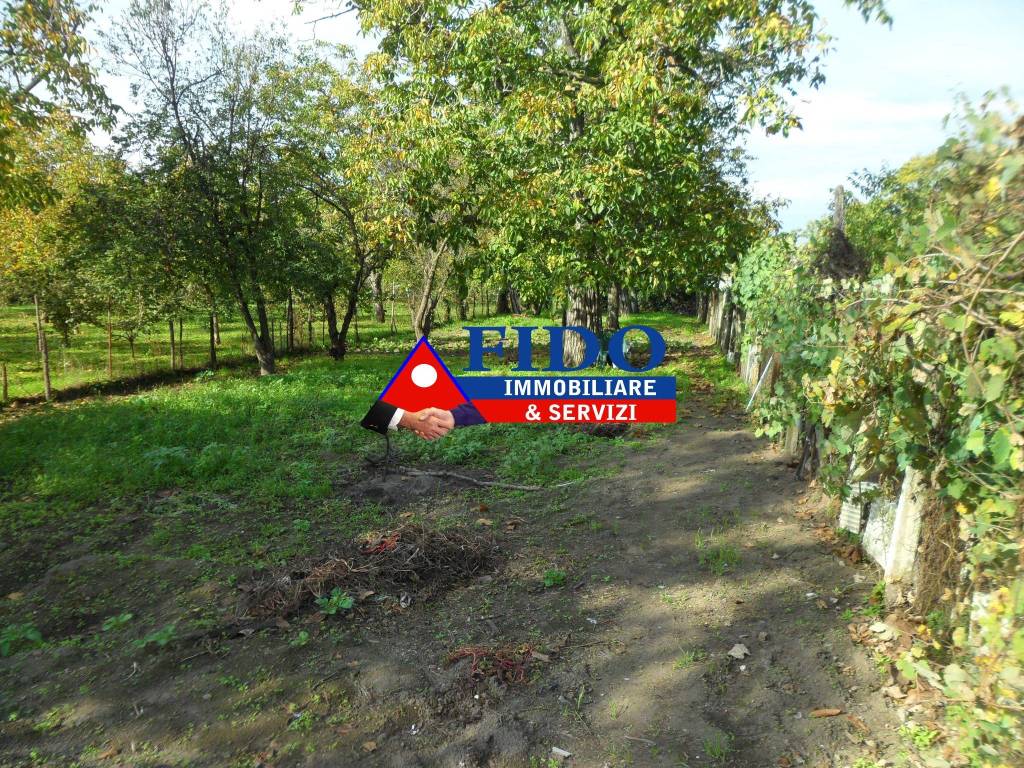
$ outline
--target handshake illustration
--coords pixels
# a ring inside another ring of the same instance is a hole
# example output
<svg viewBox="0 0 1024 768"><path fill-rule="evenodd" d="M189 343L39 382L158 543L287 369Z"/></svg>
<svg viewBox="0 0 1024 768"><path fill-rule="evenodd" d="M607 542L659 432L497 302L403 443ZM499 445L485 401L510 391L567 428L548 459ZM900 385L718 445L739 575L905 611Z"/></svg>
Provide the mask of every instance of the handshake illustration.
<svg viewBox="0 0 1024 768"><path fill-rule="evenodd" d="M378 399L361 422L362 427L385 434L390 430L403 428L414 432L422 438L428 440L435 440L445 436L454 428L483 424L485 420L476 407L469 403L463 403L450 410L433 407L429 407L416 411L408 411Z"/></svg>

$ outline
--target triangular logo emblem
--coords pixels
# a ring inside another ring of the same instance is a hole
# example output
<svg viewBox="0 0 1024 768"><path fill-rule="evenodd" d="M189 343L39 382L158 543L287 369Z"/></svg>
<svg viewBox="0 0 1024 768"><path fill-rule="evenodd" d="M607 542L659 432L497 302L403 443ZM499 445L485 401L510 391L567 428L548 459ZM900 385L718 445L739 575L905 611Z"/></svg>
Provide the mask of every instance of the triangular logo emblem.
<svg viewBox="0 0 1024 768"><path fill-rule="evenodd" d="M381 394L379 399L391 405L412 412L431 407L449 410L468 401L447 367L424 336L415 346Z"/></svg>

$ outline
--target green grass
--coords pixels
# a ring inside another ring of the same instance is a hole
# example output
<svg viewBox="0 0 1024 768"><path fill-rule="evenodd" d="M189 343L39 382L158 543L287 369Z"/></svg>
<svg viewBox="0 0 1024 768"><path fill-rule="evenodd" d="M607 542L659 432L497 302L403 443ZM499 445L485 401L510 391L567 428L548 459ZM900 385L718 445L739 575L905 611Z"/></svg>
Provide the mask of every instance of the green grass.
<svg viewBox="0 0 1024 768"><path fill-rule="evenodd" d="M684 670L702 661L707 658L707 652L702 648L694 648L681 650L674 661L673 666L675 670Z"/></svg>
<svg viewBox="0 0 1024 768"><path fill-rule="evenodd" d="M29 306L0 306L0 362L7 365L10 398L40 396L43 390L41 364L36 345L34 309ZM107 345L105 329L83 324L70 335L66 346L60 335L50 328L46 331L50 355L52 386L58 390L107 381ZM124 378L170 370L168 329L164 323L152 327L137 340L134 360L128 342L115 336L113 346L113 378ZM183 325L184 362L186 368L201 367L207 363L209 347L207 317L185 317ZM218 349L218 357L225 361L233 361L251 355L251 345L240 319L222 318L221 323L221 345Z"/></svg>
<svg viewBox="0 0 1024 768"><path fill-rule="evenodd" d="M251 367L204 371L183 382L130 395L90 397L66 403L25 407L4 412L0 420L0 538L10 544L0 555L0 573L11 591L28 587L50 566L68 560L71 551L97 557L77 584L133 574L134 603L115 588L100 597L61 601L59 622L40 596L0 605L0 620L10 652L63 642L74 633L67 626L94 626L96 644L142 642L154 647L206 620L204 609L173 626L181 614L145 602L144 596L182 589L189 582L212 580L233 585L240 568L279 565L322 551L323 541L336 541L394 524L394 508L347 498L346 485L362 475L365 458L383 455L383 437L358 427L358 422L412 345L411 332L390 337L386 329L362 329L360 348L340 363L323 356L285 358L276 376L259 377ZM545 485L599 474L624 441L591 437L563 426L491 424L454 432L441 441L427 442L403 431L390 440L400 462L472 466L513 482ZM673 359L657 373L678 375L684 392L718 356L681 356L698 328L697 322L672 316L642 315L630 319L663 328ZM433 338L454 373L465 367L465 333L454 323L437 331ZM487 324L546 324L547 319L489 318ZM22 338L0 342L7 349L35 343ZM394 342L400 343L398 352L368 351ZM167 563L173 563L172 578L161 575ZM25 634L36 625L43 637Z"/></svg>
<svg viewBox="0 0 1024 768"><path fill-rule="evenodd" d="M717 576L723 576L728 570L733 569L739 564L740 558L738 550L734 547L729 545L719 545L713 543L714 532L706 538L699 530L695 536L694 546L698 554L698 559L701 565Z"/></svg>
<svg viewBox="0 0 1024 768"><path fill-rule="evenodd" d="M105 327L80 325L65 340L52 328L46 328L50 354L52 386L57 390L99 383L107 380L107 342ZM40 396L43 388L40 358L37 352L34 309L30 306L0 306L0 362L7 365L10 398ZM114 380L170 370L170 341L166 321L160 321L144 331L136 341L134 358L128 341L115 332L113 340L112 369ZM406 352L414 337L410 325L408 308L398 307L396 313L397 332L392 334L389 321L379 325L365 312L350 331L348 342L353 351ZM217 350L218 362L243 362L253 358L251 341L240 318L227 314L219 318L221 343ZM200 368L207 365L209 358L208 315L183 316L184 368ZM297 311L296 347L324 350L326 343L322 317L314 318L312 346L307 337L308 330L304 311ZM284 307L272 307L270 311L280 333L283 325ZM453 337L461 324L453 322L443 328Z"/></svg>

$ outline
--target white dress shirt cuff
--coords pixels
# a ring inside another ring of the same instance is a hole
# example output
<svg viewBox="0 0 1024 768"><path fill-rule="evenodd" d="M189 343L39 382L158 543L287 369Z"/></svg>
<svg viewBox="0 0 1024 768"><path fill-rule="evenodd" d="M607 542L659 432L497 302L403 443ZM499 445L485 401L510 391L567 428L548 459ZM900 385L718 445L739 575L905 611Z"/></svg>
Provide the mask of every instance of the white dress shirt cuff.
<svg viewBox="0 0 1024 768"><path fill-rule="evenodd" d="M405 414L405 410L401 408L396 408L395 412L392 417L389 423L388 428L390 430L397 430L398 424Z"/></svg>

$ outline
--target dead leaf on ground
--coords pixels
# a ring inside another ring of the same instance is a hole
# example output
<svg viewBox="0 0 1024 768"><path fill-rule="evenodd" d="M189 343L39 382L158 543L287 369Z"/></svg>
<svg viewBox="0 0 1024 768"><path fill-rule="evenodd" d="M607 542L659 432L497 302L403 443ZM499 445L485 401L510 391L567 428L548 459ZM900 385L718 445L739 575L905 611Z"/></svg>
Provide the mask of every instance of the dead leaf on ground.
<svg viewBox="0 0 1024 768"><path fill-rule="evenodd" d="M897 700L906 698L906 695L898 685L893 684L882 689L885 694L890 697Z"/></svg>
<svg viewBox="0 0 1024 768"><path fill-rule="evenodd" d="M370 740L363 743L362 746L363 751L368 753L373 752L377 749L377 745L375 741Z"/></svg>
<svg viewBox="0 0 1024 768"><path fill-rule="evenodd" d="M478 525L489 527L493 526L493 520L486 518L478 518L475 523Z"/></svg>
<svg viewBox="0 0 1024 768"><path fill-rule="evenodd" d="M809 716L812 718L826 718L840 715L843 711L838 708L820 708L811 711Z"/></svg>
<svg viewBox="0 0 1024 768"><path fill-rule="evenodd" d="M870 733L870 730L865 722L859 717L855 715L849 714L845 716L846 718L852 726L853 726L859 731L865 734Z"/></svg>
<svg viewBox="0 0 1024 768"><path fill-rule="evenodd" d="M739 660L740 660L750 655L749 649L743 643L737 643L728 651L728 655Z"/></svg>

